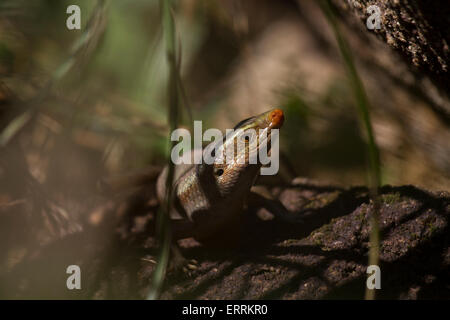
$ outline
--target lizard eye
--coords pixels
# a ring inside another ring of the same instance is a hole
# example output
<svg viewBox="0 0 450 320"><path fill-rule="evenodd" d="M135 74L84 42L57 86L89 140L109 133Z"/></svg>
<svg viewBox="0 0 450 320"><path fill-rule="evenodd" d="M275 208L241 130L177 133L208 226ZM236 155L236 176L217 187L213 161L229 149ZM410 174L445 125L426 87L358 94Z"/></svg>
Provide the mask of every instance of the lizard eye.
<svg viewBox="0 0 450 320"><path fill-rule="evenodd" d="M215 174L218 176L221 176L224 172L224 170L223 169L220 169L216 170Z"/></svg>

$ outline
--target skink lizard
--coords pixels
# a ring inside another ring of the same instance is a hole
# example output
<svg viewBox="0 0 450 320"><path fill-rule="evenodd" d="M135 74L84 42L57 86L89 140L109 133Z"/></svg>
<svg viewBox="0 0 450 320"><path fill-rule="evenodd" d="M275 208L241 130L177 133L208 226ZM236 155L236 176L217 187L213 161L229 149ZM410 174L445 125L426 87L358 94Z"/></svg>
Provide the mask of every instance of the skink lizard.
<svg viewBox="0 0 450 320"><path fill-rule="evenodd" d="M249 132L256 132L255 144L247 143L244 148L237 148L232 160L223 161L223 152L216 156L212 164L176 165L175 170L173 209L171 214L175 239L190 237L203 241L215 234L219 229L231 221L242 212L251 188L259 174L261 162L251 163L250 157L266 144L268 153L271 147L271 129L280 129L284 121L284 115L281 109L274 109L239 122L234 129L234 134L224 138L222 151L230 146L234 147L239 139L245 139ZM161 172L157 182L157 192L160 203L164 202L167 168ZM256 131L248 131L252 128ZM200 150L195 152L205 152Z"/></svg>
<svg viewBox="0 0 450 320"><path fill-rule="evenodd" d="M279 109L275 109L241 121L235 126L233 135L226 136L222 142L222 150L234 144L248 134L248 129L255 129L257 144L247 143L243 149L235 149L233 161L219 161L223 155L219 153L212 164L179 165L175 166L173 201L171 205L173 209L170 213L174 240L193 237L201 242L206 241L218 231L235 220L238 215L244 211L245 204L250 200L252 207L264 207L277 217L285 221L297 223L303 221L290 213L286 209L279 201L265 197L251 191L252 186L259 174L262 162L252 163L249 158L266 145L268 153L271 149L271 129L281 129L284 121L283 111ZM129 174L125 176L115 177L103 180L99 183L99 187L104 194L114 192L135 186L144 186L154 180L154 167L142 172ZM158 201L163 204L165 194L165 184L167 176L167 167L158 176L156 186ZM216 140L204 149L192 151L202 153L215 145Z"/></svg>

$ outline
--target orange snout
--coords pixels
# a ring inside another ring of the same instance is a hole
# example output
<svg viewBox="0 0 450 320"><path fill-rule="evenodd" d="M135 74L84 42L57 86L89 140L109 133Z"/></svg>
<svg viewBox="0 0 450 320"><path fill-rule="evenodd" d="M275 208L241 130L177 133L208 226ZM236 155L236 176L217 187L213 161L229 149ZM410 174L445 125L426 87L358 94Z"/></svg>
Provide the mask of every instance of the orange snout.
<svg viewBox="0 0 450 320"><path fill-rule="evenodd" d="M284 114L282 110L280 109L275 109L269 114L270 128L274 128L278 129L279 128L283 125L284 121Z"/></svg>

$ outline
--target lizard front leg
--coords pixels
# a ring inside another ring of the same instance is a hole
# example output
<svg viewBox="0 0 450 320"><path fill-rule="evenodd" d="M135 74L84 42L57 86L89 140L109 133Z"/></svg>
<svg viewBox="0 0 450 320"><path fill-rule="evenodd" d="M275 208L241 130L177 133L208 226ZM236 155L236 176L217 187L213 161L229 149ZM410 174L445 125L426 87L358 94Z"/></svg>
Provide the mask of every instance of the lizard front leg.
<svg viewBox="0 0 450 320"><path fill-rule="evenodd" d="M197 262L196 260L189 260L184 257L179 246L177 242L178 240L187 238L192 237L195 233L195 224L189 220L181 219L171 219L172 234L171 253L171 257L169 265L169 272L177 272L182 271L188 274L190 270L195 270Z"/></svg>

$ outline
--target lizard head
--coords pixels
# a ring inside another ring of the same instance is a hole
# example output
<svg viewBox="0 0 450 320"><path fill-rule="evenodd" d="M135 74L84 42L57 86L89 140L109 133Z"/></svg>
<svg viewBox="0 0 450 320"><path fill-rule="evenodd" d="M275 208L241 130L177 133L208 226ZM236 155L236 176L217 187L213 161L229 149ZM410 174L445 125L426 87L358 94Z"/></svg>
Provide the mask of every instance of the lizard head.
<svg viewBox="0 0 450 320"><path fill-rule="evenodd" d="M274 109L269 111L242 121L237 124L232 132L226 135L223 141L218 145L214 145L215 149L214 162L211 168L215 178L215 183L221 195L225 196L236 193L244 193L249 190L257 177L262 164L260 156L265 153L269 156L271 149L272 135L272 129L280 129L284 121L284 115L282 109Z"/></svg>

